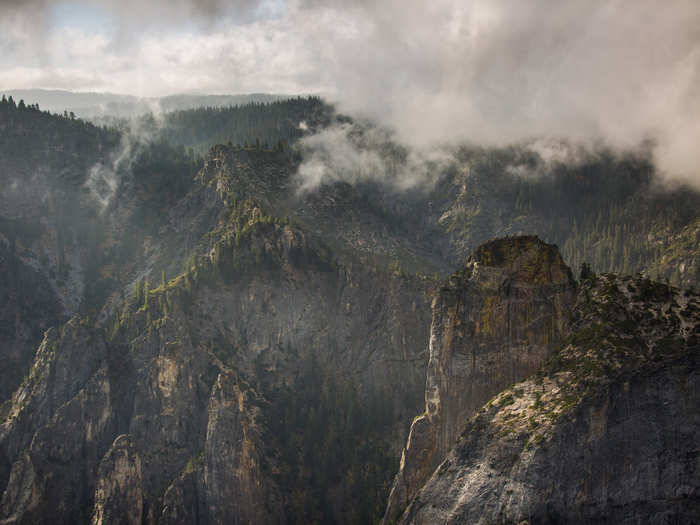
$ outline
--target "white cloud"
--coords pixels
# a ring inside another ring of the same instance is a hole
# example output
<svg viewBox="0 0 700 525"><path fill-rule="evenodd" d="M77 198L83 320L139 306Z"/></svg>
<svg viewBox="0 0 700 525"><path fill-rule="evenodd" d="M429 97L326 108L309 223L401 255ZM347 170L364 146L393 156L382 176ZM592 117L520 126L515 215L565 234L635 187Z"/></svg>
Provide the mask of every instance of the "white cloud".
<svg viewBox="0 0 700 525"><path fill-rule="evenodd" d="M633 147L648 138L656 143L654 154L661 171L669 177L695 181L700 187L700 81L700 5L697 1L615 0L560 2L553 0L439 0L315 1L223 2L110 0L99 3L118 20L117 32L91 34L54 26L36 13L50 13L47 1L11 1L0 23L0 87L56 87L156 95L187 91L221 92L321 92L337 102L341 110L368 116L393 129L403 143L421 146L466 140L487 145L549 137L586 141L602 140L618 148Z"/></svg>

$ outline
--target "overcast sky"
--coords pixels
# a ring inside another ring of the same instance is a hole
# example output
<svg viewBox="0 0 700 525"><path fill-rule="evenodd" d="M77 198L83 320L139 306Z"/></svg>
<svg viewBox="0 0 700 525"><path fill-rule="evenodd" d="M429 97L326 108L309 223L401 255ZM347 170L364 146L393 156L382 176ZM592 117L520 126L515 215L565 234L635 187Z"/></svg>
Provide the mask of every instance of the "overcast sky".
<svg viewBox="0 0 700 525"><path fill-rule="evenodd" d="M460 140L497 144L543 136L555 136L587 141L603 140L620 148L633 147L648 138L656 141L655 155L662 170L674 177L700 180L700 2L696 0L570 0L376 0L342 1L304 0L230 1L220 0L93 0L66 2L43 0L0 0L0 88L46 87L85 91L106 91L151 96L184 92L229 93L261 92L322 94L339 104L341 110L365 114L396 130L403 141L422 145Z"/></svg>

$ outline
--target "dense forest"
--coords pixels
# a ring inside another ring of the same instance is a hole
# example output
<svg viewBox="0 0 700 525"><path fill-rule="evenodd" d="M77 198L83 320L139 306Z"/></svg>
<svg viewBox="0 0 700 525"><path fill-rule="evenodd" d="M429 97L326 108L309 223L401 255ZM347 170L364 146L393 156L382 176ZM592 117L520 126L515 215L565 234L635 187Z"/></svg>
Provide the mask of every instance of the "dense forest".
<svg viewBox="0 0 700 525"><path fill-rule="evenodd" d="M0 102L0 159L5 169L6 176L11 173L16 175L26 171L25 167L34 165L56 174L57 178L74 178L84 176L90 164L119 143L121 133L115 129L102 128L76 118L73 114L66 112L62 115L54 114L41 110L37 104L26 104L22 99L17 103L14 99L3 96Z"/></svg>
<svg viewBox="0 0 700 525"><path fill-rule="evenodd" d="M318 97L310 96L263 102L255 101L237 105L219 106L205 106L156 114L149 112L130 118L105 117L95 120L107 127L140 137L165 141L176 146L183 146L203 155L215 144L228 144L240 148L275 150L287 148L310 130L317 130L331 123L334 117L333 109Z"/></svg>
<svg viewBox="0 0 700 525"><path fill-rule="evenodd" d="M207 107L166 113L161 124L152 121L143 127L160 126L159 135L172 144L190 147L203 154L216 144L230 144L241 148L276 149L288 147L304 135L306 129L316 129L330 122L332 114L329 106L317 97L298 98L267 103L255 102L239 106L219 107Z"/></svg>
<svg viewBox="0 0 700 525"><path fill-rule="evenodd" d="M534 231L543 238L559 245L568 264L577 269L586 261L597 271L630 274L640 272L678 284L697 283L700 278L697 247L700 243L700 193L687 186L667 186L659 181L648 153L643 151L620 153L604 150L588 153L583 159L571 164L563 162L546 164L536 155L520 148L507 148L502 150L478 151L464 150L461 154L471 168L468 177L463 181L467 189L451 204L442 224L468 246L484 241L490 230L512 235Z"/></svg>

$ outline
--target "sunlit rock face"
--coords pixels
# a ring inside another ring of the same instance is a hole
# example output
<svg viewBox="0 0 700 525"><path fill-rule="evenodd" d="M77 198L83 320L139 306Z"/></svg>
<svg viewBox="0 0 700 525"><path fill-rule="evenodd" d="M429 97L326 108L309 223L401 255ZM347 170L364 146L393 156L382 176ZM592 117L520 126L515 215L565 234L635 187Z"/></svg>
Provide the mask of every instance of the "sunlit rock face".
<svg viewBox="0 0 700 525"><path fill-rule="evenodd" d="M397 517L454 445L467 419L491 397L507 386L533 373L560 344L567 329L568 314L575 297L575 282L555 246L544 243L535 237L515 237L495 240L479 247L462 270L452 276L433 301L429 360L425 398L425 413L414 419L398 473L389 500L385 521L390 522Z"/></svg>
<svg viewBox="0 0 700 525"><path fill-rule="evenodd" d="M618 209L615 187L626 186L623 198L638 202L643 167L608 160L525 184L506 168L521 155L515 150L460 153L432 187L399 191L378 181L328 183L308 193L299 191L299 153L282 145L214 146L202 162L167 144L145 143L130 152L119 132L32 110L0 116L0 182L0 270L5 276L0 288L0 522L17 523L243 523L372 523L380 519L405 445L404 464L391 501L397 518L456 442L468 420L488 398L539 368L567 334L574 286L555 249L529 236L487 242L441 290L440 280L486 239L528 231L559 243L568 261L577 264L594 254L593 269L657 269L681 284L696 281L697 220L682 211L698 208L695 193L668 209L668 197ZM286 123L314 122L287 109L278 114ZM195 113L189 124L211 128L204 114ZM117 169L122 154L129 158L129 169ZM632 173L627 179L608 177L612 173Z"/></svg>
<svg viewBox="0 0 700 525"><path fill-rule="evenodd" d="M571 335L559 351L535 375L501 392L468 421L459 441L411 502L399 523L585 523L697 523L700 517L697 489L700 479L697 469L700 390L700 296L643 279L621 278L610 275L582 282L572 317Z"/></svg>

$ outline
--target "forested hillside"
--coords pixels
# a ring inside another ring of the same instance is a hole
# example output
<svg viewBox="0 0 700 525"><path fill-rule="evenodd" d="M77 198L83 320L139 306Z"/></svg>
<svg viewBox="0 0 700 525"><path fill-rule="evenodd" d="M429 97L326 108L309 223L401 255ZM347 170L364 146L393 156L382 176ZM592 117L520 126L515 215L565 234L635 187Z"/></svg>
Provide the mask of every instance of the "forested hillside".
<svg viewBox="0 0 700 525"><path fill-rule="evenodd" d="M40 89L13 89L6 92L17 101L21 99L40 104L42 108L53 113L74 113L77 117L101 124L121 119L133 118L153 112L170 112L203 107L221 107L272 102L289 98L288 96L257 93L233 95L179 94L160 97L141 97L99 92L75 92L62 90Z"/></svg>
<svg viewBox="0 0 700 525"><path fill-rule="evenodd" d="M586 261L594 272L639 272L685 286L697 285L700 195L693 189L660 185L651 158L643 152L587 151L575 159L549 160L529 144L500 148L454 147L423 176L423 184L401 186L397 181L409 167L410 149L338 112L319 98L310 97L224 108L203 108L142 117L111 127L98 127L69 115L49 115L32 103L0 102L0 266L7 272L0 288L5 306L0 312L0 414L0 518L21 523L111 522L132 511L135 521L154 523L208 522L369 523L380 521L413 416L421 411L428 372L432 298L470 276L446 278L474 252L480 264L469 263L480 294L466 294L479 304L479 328L498 350L505 328L528 335L512 349L539 348L522 367L505 368L530 374L565 335L569 302L577 285L573 273ZM306 188L301 173L326 133L351 127L352 146L333 144L342 154L380 160L358 178L346 170ZM507 317L536 284L551 293L548 318L537 315L539 304ZM458 315L447 298L439 314L447 320ZM531 237L508 238L524 233L559 245L560 251ZM477 247L498 235L496 251ZM488 269L502 258L509 271ZM392 177L382 177L381 166L392 165ZM446 342L467 337L446 332ZM447 434L455 438L459 419Z"/></svg>
<svg viewBox="0 0 700 525"><path fill-rule="evenodd" d="M560 246L565 260L574 268L578 268L587 261L596 271L632 274L639 272L678 284L697 284L700 279L699 241L700 193L689 187L666 186L658 181L651 160L643 152L623 154L605 150L591 153L571 164L565 162L545 163L540 156L524 148L510 148L499 150L462 150L458 164L469 166L469 171L454 178L453 185L459 188L457 197L447 207L439 222L452 236L462 255L494 235L534 232L543 238Z"/></svg>
<svg viewBox="0 0 700 525"><path fill-rule="evenodd" d="M331 108L318 97L299 98L266 103L256 102L243 105L223 107L206 107L172 112L164 114L162 122L153 121L150 125L155 126L159 135L170 143L194 148L197 152L205 153L215 144L231 144L238 147L264 149L278 149L288 147L305 134L305 130L318 128L329 123L332 116ZM150 117L144 117L145 123Z"/></svg>

